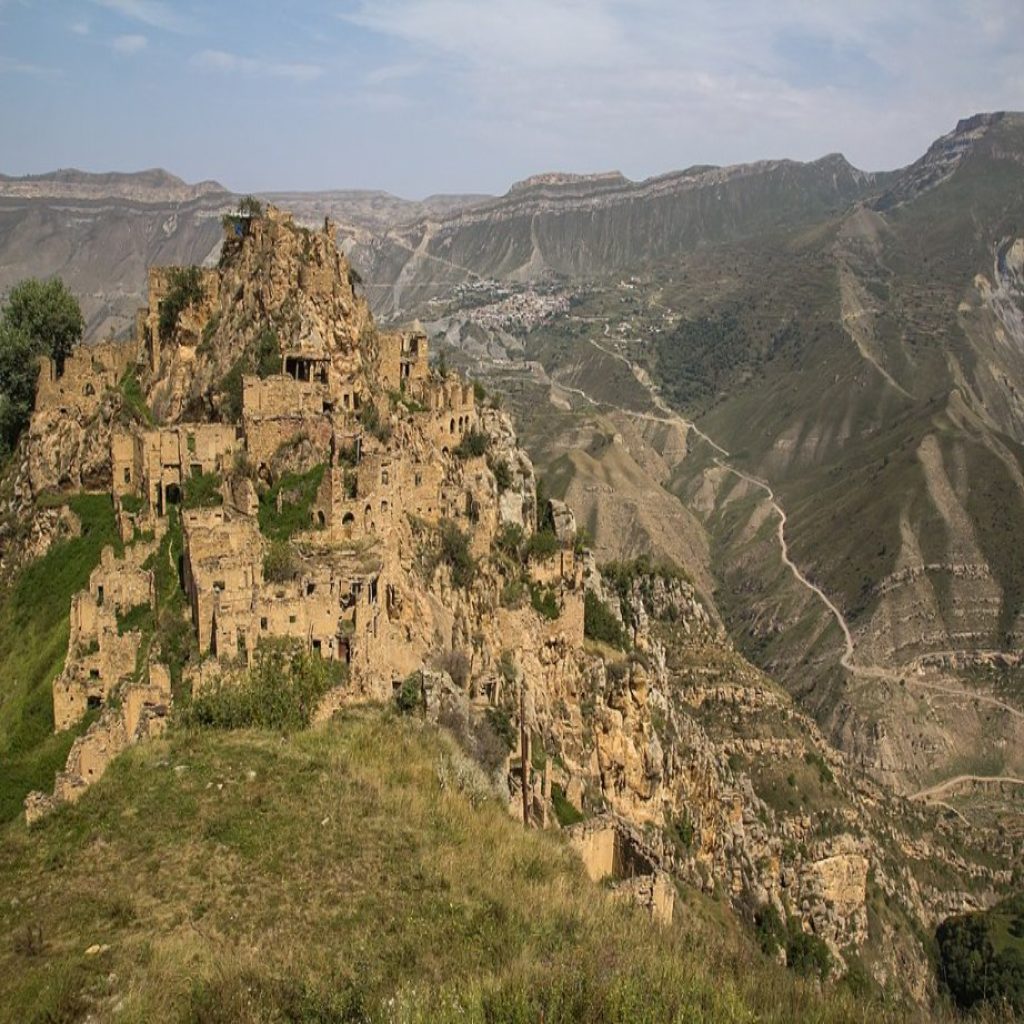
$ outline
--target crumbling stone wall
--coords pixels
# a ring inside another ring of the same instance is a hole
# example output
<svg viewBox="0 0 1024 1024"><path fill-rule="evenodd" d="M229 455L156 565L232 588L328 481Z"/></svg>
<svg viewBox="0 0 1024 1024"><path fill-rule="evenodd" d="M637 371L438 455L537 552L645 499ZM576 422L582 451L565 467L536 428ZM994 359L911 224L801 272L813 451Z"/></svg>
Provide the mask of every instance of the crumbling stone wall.
<svg viewBox="0 0 1024 1024"><path fill-rule="evenodd" d="M72 727L90 710L104 706L114 689L134 675L141 636L135 630L121 634L117 615L124 615L137 606L152 604L154 593L153 573L142 568L136 551L134 560L117 561L112 548L106 547L102 553L100 565L91 574L88 589L75 595L72 601L68 653L63 670L53 684L54 720L57 731Z"/></svg>
<svg viewBox="0 0 1024 1024"><path fill-rule="evenodd" d="M88 417L95 415L105 391L117 389L128 368L135 364L137 357L137 347L134 342L112 341L88 346L81 345L74 349L64 362L63 369L59 374L56 362L48 357L40 357L35 404L35 411L58 410Z"/></svg>

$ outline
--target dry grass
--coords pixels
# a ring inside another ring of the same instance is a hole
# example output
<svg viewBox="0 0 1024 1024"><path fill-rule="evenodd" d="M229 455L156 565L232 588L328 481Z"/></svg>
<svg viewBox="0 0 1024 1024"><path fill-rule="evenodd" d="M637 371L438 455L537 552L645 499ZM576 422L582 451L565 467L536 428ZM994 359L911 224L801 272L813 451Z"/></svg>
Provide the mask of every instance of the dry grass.
<svg viewBox="0 0 1024 1024"><path fill-rule="evenodd" d="M9 1021L539 1021L881 1021L903 1019L900 1012L858 1002L842 989L824 995L763 959L741 935L726 908L687 897L671 930L658 931L638 912L615 903L585 878L575 857L556 835L522 832L495 799L481 798L478 773L461 771L458 750L432 727L367 710L311 734L185 733L129 751L83 799L32 830L17 822L0 832L0 951L0 1018Z"/></svg>

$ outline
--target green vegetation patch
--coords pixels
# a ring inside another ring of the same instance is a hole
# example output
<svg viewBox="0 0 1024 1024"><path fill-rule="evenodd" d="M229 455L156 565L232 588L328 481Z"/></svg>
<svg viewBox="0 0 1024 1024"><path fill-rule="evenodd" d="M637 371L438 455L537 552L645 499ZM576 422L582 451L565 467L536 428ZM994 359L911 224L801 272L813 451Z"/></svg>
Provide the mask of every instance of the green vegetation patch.
<svg viewBox="0 0 1024 1024"><path fill-rule="evenodd" d="M273 540L287 540L300 531L311 529L311 510L325 472L324 465L319 465L303 474L287 473L260 497L258 520L261 533Z"/></svg>
<svg viewBox="0 0 1024 1024"><path fill-rule="evenodd" d="M81 522L82 535L56 543L46 555L27 566L12 582L0 599L0 765L0 823L19 816L25 795L32 789L51 790L55 772L62 769L73 739L81 729L53 735L52 683L63 668L69 636L69 613L73 594L85 588L106 544L119 545L111 499L105 495L77 495L67 502Z"/></svg>
<svg viewBox="0 0 1024 1024"><path fill-rule="evenodd" d="M997 1005L1003 1003L1016 1012L1024 1012L1024 894L1017 894L987 911L961 915L947 919L937 928L936 937L940 981L959 1006L968 1009L985 1002Z"/></svg>
<svg viewBox="0 0 1024 1024"><path fill-rule="evenodd" d="M196 694L179 718L183 726L197 728L234 729L254 728L293 731L308 726L321 697L330 689L344 682L348 667L339 662L328 661L309 651L305 643L295 639L266 639L257 647L253 666L239 676L223 677Z"/></svg>
<svg viewBox="0 0 1024 1024"><path fill-rule="evenodd" d="M119 387L124 407L135 421L151 427L154 423L154 417L146 402L144 393L134 368L130 367L121 379Z"/></svg>
<svg viewBox="0 0 1024 1024"><path fill-rule="evenodd" d="M483 431L473 428L465 434L463 438L453 451L454 455L462 460L480 457L485 455L489 447L491 437Z"/></svg>
<svg viewBox="0 0 1024 1024"><path fill-rule="evenodd" d="M252 374L262 379L282 373L282 354L278 334L268 327L262 331L245 349L218 384L222 397L220 409L223 419L227 422L240 422L242 416L244 376Z"/></svg>
<svg viewBox="0 0 1024 1024"><path fill-rule="evenodd" d="M169 285L167 293L158 305L158 327L160 339L166 341L172 337L177 326L180 315L187 308L202 302L204 295L201 269L195 266L172 268L169 273Z"/></svg>
<svg viewBox="0 0 1024 1024"><path fill-rule="evenodd" d="M584 633L585 637L606 643L621 650L626 650L629 646L629 638L621 623L616 619L605 603L598 598L592 591L586 591L584 603Z"/></svg>
<svg viewBox="0 0 1024 1024"><path fill-rule="evenodd" d="M221 492L223 480L219 473L210 472L196 474L186 479L183 485L183 508L188 509L193 509L217 507L223 504L223 496Z"/></svg>

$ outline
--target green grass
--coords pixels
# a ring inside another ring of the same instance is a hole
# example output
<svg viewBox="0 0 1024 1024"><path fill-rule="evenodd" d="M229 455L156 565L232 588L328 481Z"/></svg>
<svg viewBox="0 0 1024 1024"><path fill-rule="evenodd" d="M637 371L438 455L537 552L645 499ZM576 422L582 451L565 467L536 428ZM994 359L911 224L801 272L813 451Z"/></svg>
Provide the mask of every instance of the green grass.
<svg viewBox="0 0 1024 1024"><path fill-rule="evenodd" d="M273 540L286 541L298 532L311 529L310 512L325 471L324 465L319 465L304 474L287 473L260 498L258 521L263 534ZM279 511L277 505L279 495L284 495Z"/></svg>
<svg viewBox="0 0 1024 1024"><path fill-rule="evenodd" d="M77 730L54 736L51 683L63 668L69 635L69 612L73 594L87 586L90 573L99 562L101 551L108 544L119 546L111 499L105 495L77 495L67 501L82 523L82 535L58 543L42 558L29 565L11 583L0 599L0 821L9 821L20 813L24 796L32 789L51 790L55 771L62 769Z"/></svg>
<svg viewBox="0 0 1024 1024"><path fill-rule="evenodd" d="M121 395L126 407L137 421L147 426L154 426L154 417L146 402L144 393L134 368L129 368L121 379L120 386Z"/></svg>
<svg viewBox="0 0 1024 1024"><path fill-rule="evenodd" d="M749 942L728 910L691 893L680 896L675 924L664 931L587 880L576 857L555 833L524 832L486 790L478 772L444 735L414 719L366 710L312 733L186 732L130 749L75 806L63 808L31 831L19 821L0 834L0 1020L24 1022L91 1019L101 1022L183 1021L604 1022L883 1022L905 1019L904 1014L852 996L841 986L825 993L771 963Z"/></svg>

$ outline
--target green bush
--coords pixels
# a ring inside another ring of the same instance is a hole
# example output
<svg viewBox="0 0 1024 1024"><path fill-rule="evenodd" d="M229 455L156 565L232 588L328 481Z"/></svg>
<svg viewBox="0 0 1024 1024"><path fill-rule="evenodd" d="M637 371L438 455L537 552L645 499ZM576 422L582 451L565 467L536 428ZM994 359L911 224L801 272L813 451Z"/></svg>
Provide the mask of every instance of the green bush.
<svg viewBox="0 0 1024 1024"><path fill-rule="evenodd" d="M389 441L391 434L390 423L382 417L376 405L368 401L361 409L358 417L361 424L367 432L383 443Z"/></svg>
<svg viewBox="0 0 1024 1024"><path fill-rule="evenodd" d="M627 633L605 604L592 591L586 591L584 602L584 633L585 637L603 642L623 650L628 649L629 641Z"/></svg>
<svg viewBox="0 0 1024 1024"><path fill-rule="evenodd" d="M493 459L488 462L489 467L494 475L499 493L509 490L513 483L513 473L506 460L502 459Z"/></svg>
<svg viewBox="0 0 1024 1024"><path fill-rule="evenodd" d="M259 728L288 732L307 727L320 700L327 691L345 680L346 667L338 662L329 662L310 652L302 641L291 639L263 640L257 648L254 665L237 679L222 678L203 690L183 709L181 720L186 727L225 729Z"/></svg>
<svg viewBox="0 0 1024 1024"><path fill-rule="evenodd" d="M185 509L193 509L217 507L223 504L223 496L221 492L223 481L219 474L212 472L208 473L200 473L186 479L183 484L183 491L182 504Z"/></svg>
<svg viewBox="0 0 1024 1024"><path fill-rule="evenodd" d="M416 671L405 679L395 696L395 701L400 714L410 715L422 710L424 705L422 674Z"/></svg>
<svg viewBox="0 0 1024 1024"><path fill-rule="evenodd" d="M531 583L530 587L531 605L544 619L555 620L559 615L559 608L557 598L554 589L549 586L544 587Z"/></svg>
<svg viewBox="0 0 1024 1024"><path fill-rule="evenodd" d="M512 560L517 562L521 559L524 539L523 528L514 523L507 523L495 534L494 546L501 554Z"/></svg>
<svg viewBox="0 0 1024 1024"><path fill-rule="evenodd" d="M755 932L761 949L767 956L774 956L777 951L786 947L787 937L786 927L774 904L768 902L757 913L755 917Z"/></svg>
<svg viewBox="0 0 1024 1024"><path fill-rule="evenodd" d="M476 564L471 554L469 539L452 520L442 520L440 527L440 560L449 566L453 583L459 587L468 589L474 581L476 573Z"/></svg>
<svg viewBox="0 0 1024 1024"><path fill-rule="evenodd" d="M165 341L171 338L177 326L180 315L187 308L202 302L204 295L201 269L195 266L180 268L172 268L169 274L169 285L167 293L158 306L158 327L160 339Z"/></svg>
<svg viewBox="0 0 1024 1024"><path fill-rule="evenodd" d="M133 607L123 614L119 613L116 616L118 633L122 635L129 632L138 631L152 631L154 619L153 610L149 604L145 603Z"/></svg>
<svg viewBox="0 0 1024 1024"><path fill-rule="evenodd" d="M145 425L152 426L154 422L153 415L146 402L143 390L133 367L129 367L120 381L119 388L125 409L129 412L134 420Z"/></svg>
<svg viewBox="0 0 1024 1024"><path fill-rule="evenodd" d="M544 530L531 535L526 546L526 557L533 561L542 561L554 555L560 548L560 544L556 535L552 531Z"/></svg>
<svg viewBox="0 0 1024 1024"><path fill-rule="evenodd" d="M490 443L489 434L474 428L465 434L463 438L453 451L454 455L463 460L482 456L486 454Z"/></svg>
<svg viewBox="0 0 1024 1024"><path fill-rule="evenodd" d="M282 372L282 356L279 339L276 332L269 328L263 330L255 340L249 343L218 384L218 390L222 393L221 414L226 422L240 422L243 410L243 377L251 374L263 379Z"/></svg>
<svg viewBox="0 0 1024 1024"><path fill-rule="evenodd" d="M273 540L269 545L264 558L264 576L267 581L280 583L292 580L298 575L298 563L291 545L285 540Z"/></svg>
<svg viewBox="0 0 1024 1024"><path fill-rule="evenodd" d="M818 936L804 932L796 921L791 921L786 949L787 966L796 973L802 976L827 978L832 968L832 956L825 942Z"/></svg>

